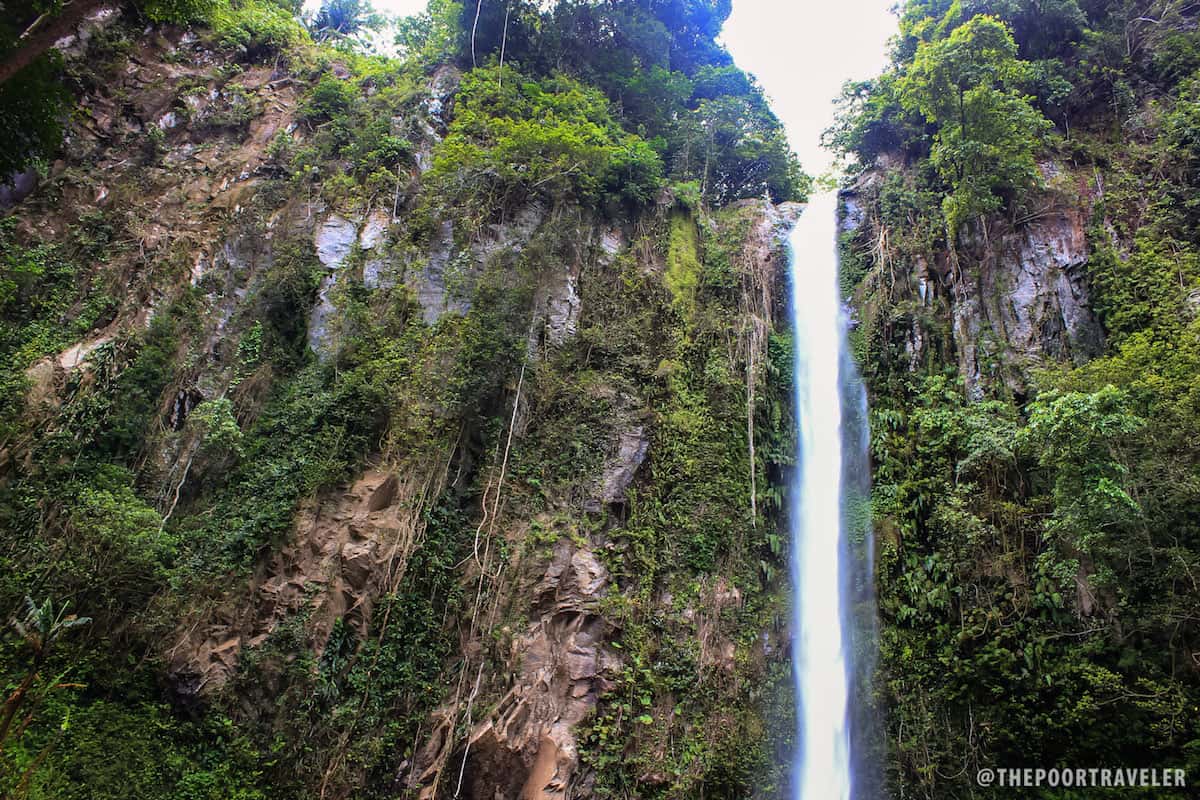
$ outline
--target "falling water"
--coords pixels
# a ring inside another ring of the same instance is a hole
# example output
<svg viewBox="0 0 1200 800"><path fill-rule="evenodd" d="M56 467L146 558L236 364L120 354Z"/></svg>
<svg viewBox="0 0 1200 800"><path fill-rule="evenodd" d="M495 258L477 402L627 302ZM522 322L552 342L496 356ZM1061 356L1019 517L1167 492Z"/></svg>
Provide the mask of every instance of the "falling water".
<svg viewBox="0 0 1200 800"><path fill-rule="evenodd" d="M847 322L840 303L834 195L814 196L793 230L790 240L792 280L791 314L794 333L794 401L798 438L798 463L790 493L791 568L794 591L794 677L798 708L798 748L794 765L793 800L850 800L856 781L851 704L857 604L856 588L864 585L861 574L863 538L848 543L848 534L855 526L865 464L865 399L847 349Z"/></svg>

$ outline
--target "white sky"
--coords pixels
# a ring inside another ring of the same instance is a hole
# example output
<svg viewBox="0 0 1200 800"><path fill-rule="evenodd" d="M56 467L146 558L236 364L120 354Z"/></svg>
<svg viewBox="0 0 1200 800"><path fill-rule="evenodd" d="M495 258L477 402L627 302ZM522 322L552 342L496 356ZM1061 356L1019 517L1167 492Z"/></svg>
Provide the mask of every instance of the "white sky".
<svg viewBox="0 0 1200 800"><path fill-rule="evenodd" d="M896 31L896 18L889 12L894 0L733 0L733 12L721 37L739 66L757 76L787 130L791 144L806 171L815 176L829 169L833 156L819 147L820 134L833 122L833 102L846 80L868 78L878 73L885 64L887 39ZM372 0L378 10L401 16L422 12L427 0ZM319 0L306 0L306 7L319 7Z"/></svg>
<svg viewBox="0 0 1200 800"><path fill-rule="evenodd" d="M740 67L757 76L788 133L789 139L805 170L815 176L832 166L832 155L820 147L820 134L833 123L834 104L845 80L869 78L879 73L886 63L887 41L897 30L897 19L889 12L895 0L733 0L733 13L727 22L721 38Z"/></svg>

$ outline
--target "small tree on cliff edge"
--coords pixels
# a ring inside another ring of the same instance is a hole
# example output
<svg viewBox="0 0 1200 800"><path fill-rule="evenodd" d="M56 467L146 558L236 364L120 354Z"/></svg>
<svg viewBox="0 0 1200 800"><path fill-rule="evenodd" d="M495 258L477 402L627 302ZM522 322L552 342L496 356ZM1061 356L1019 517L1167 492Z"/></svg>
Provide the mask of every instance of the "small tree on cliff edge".
<svg viewBox="0 0 1200 800"><path fill-rule="evenodd" d="M906 110L919 113L936 128L930 155L932 163L951 188L943 204L948 231L953 235L964 220L1003 208L1006 199L1037 182L1038 174L1034 154L1036 145L1052 126L1018 88L1028 79L1029 64L1017 59L1017 46L1006 25L994 17L979 15L954 30L948 38L920 43L911 66L899 83L900 102Z"/></svg>

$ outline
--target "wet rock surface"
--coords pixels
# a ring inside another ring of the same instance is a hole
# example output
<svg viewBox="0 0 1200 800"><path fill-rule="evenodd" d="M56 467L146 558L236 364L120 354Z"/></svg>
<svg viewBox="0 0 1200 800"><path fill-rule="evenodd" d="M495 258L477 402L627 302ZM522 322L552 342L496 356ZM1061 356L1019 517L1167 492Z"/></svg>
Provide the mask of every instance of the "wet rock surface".
<svg viewBox="0 0 1200 800"><path fill-rule="evenodd" d="M1104 330L1089 304L1085 270L1091 253L1086 232L1093 199L1086 192L1080 199L1049 194L1044 198L1045 207L1036 215L1013 226L992 221L985 226L975 221L963 227L953 253L945 248L928 257L917 257L909 264L888 262L890 271L901 278L903 287L924 315L946 313L960 375L971 398L982 398L991 387L1021 394L1027 390L1026 375L1042 361L1084 362L1104 351ZM862 174L852 187L842 192L839 219L841 230L849 232L868 226L877 251L872 258L886 252L889 232L868 215L873 195L882 188L885 163ZM916 314L908 324L903 343L911 369L918 369L932 338ZM1057 167L1043 165L1043 172L1055 176Z"/></svg>
<svg viewBox="0 0 1200 800"><path fill-rule="evenodd" d="M959 368L970 393L979 398L988 379L1001 379L1012 391L1025 391L1023 376L1042 359L1081 362L1099 355L1105 342L1102 327L1089 306L1084 269L1090 254L1085 231L1085 209L1057 209L989 243L976 239L970 243L984 252L973 275L965 275L955 284L954 332L959 354ZM989 375L988 359L999 364L1000 375Z"/></svg>

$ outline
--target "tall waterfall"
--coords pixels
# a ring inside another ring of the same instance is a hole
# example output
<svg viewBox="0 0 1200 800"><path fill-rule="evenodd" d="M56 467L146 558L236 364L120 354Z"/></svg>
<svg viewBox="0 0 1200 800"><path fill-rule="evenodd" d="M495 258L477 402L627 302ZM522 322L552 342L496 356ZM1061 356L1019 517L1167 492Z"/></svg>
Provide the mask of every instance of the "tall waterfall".
<svg viewBox="0 0 1200 800"><path fill-rule="evenodd" d="M852 652L855 647L860 592L869 585L869 536L864 538L855 528L870 528L865 506L866 469L865 395L847 350L847 324L840 299L834 194L815 195L795 226L790 239L792 325L794 333L794 399L798 444L797 468L790 491L791 574L793 589L793 664L798 713L798 743L793 778L793 800L850 800L856 787L856 752L851 697L857 690Z"/></svg>

